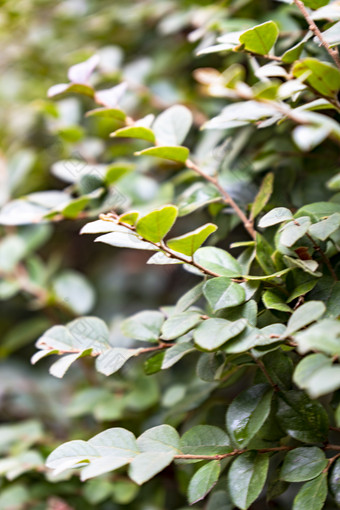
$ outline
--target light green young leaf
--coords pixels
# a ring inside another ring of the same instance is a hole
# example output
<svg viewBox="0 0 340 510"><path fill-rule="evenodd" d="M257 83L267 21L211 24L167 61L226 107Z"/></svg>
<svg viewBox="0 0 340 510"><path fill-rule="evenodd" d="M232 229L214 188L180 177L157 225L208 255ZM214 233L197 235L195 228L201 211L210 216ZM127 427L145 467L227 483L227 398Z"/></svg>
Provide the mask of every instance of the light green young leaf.
<svg viewBox="0 0 340 510"><path fill-rule="evenodd" d="M251 440L260 429L269 415L273 390L265 384L258 384L240 393L232 402L227 411L226 419L227 429L234 443L240 448L244 448Z"/></svg>
<svg viewBox="0 0 340 510"><path fill-rule="evenodd" d="M162 146L177 146L182 144L192 124L193 119L192 114L189 109L181 105L174 105L161 113L156 119L153 125L153 130L155 134L158 144Z"/></svg>
<svg viewBox="0 0 340 510"><path fill-rule="evenodd" d="M211 234L217 230L217 226L213 224L209 223L202 226L193 231L178 237L167 240L167 245L170 249L183 254L191 257L195 252L205 241Z"/></svg>
<svg viewBox="0 0 340 510"><path fill-rule="evenodd" d="M282 297L275 292L270 290L268 290L264 292L262 296L262 300L264 304L267 309L272 309L284 312L292 312L292 309L287 305Z"/></svg>
<svg viewBox="0 0 340 510"><path fill-rule="evenodd" d="M181 146L161 146L157 147L151 147L135 153L136 156L143 155L157 157L162 159L166 159L180 163L184 164L188 158L190 152L188 148Z"/></svg>
<svg viewBox="0 0 340 510"><path fill-rule="evenodd" d="M318 477L304 484L300 490L294 500L292 510L304 510L307 508L310 510L320 510L324 507L324 503L327 497L328 488L327 487L327 473L321 473Z"/></svg>
<svg viewBox="0 0 340 510"><path fill-rule="evenodd" d="M246 327L247 323L246 319L242 318L233 322L223 319L207 319L194 331L194 338L196 345L205 350L210 351L216 350L229 340L239 335Z"/></svg>
<svg viewBox="0 0 340 510"><path fill-rule="evenodd" d="M178 209L174 206L170 205L168 206L164 206L156 210L155 210L139 219L136 226L136 232L148 241L156 243L160 242L170 230L175 222L178 214Z"/></svg>
<svg viewBox="0 0 340 510"><path fill-rule="evenodd" d="M234 504L234 505L242 510L247 510L260 494L266 481L269 463L269 458L267 454L258 454L255 452L247 452L237 457L232 464L228 474L228 483L229 493Z"/></svg>
<svg viewBox="0 0 340 510"><path fill-rule="evenodd" d="M120 128L110 134L110 138L111 137L132 138L141 139L148 141L154 144L156 141L154 133L151 129L141 126L130 126L128 127Z"/></svg>
<svg viewBox="0 0 340 510"><path fill-rule="evenodd" d="M321 474L321 473L327 465L327 460L323 451L317 447L300 447L288 452L285 456L283 464L281 469L280 476L281 479L288 482L301 482L310 480Z"/></svg>
<svg viewBox="0 0 340 510"><path fill-rule="evenodd" d="M190 505L194 504L199 501L205 498L206 495L210 492L217 482L219 477L221 468L219 460L215 460L207 463L198 470L191 479L188 488L188 500Z"/></svg>
<svg viewBox="0 0 340 510"><path fill-rule="evenodd" d="M322 95L329 97L336 97L337 94L340 88L340 72L334 65L312 58L308 58L295 63L292 70L294 76L301 79Z"/></svg>
<svg viewBox="0 0 340 510"><path fill-rule="evenodd" d="M304 0L304 2L305 6L309 7L312 9L318 9L328 4L329 2L329 0Z"/></svg>
<svg viewBox="0 0 340 510"><path fill-rule="evenodd" d="M228 277L219 277L208 280L203 286L203 293L212 308L213 312L226 308L237 306L245 302L245 289L238 284L233 282Z"/></svg>
<svg viewBox="0 0 340 510"><path fill-rule="evenodd" d="M126 113L120 109L116 108L100 107L101 108L97 108L87 111L85 115L87 117L103 117L115 119L124 122L126 119Z"/></svg>
<svg viewBox="0 0 340 510"><path fill-rule="evenodd" d="M239 38L240 43L243 44L246 50L255 53L263 55L268 54L275 43L277 39L279 32L278 28L275 22L269 21L262 24L256 26L242 33Z"/></svg>
<svg viewBox="0 0 340 510"><path fill-rule="evenodd" d="M151 342L157 342L161 334L161 330L164 320L164 315L158 311L147 311L145 310L134 315L124 320L121 327L123 334L136 340Z"/></svg>

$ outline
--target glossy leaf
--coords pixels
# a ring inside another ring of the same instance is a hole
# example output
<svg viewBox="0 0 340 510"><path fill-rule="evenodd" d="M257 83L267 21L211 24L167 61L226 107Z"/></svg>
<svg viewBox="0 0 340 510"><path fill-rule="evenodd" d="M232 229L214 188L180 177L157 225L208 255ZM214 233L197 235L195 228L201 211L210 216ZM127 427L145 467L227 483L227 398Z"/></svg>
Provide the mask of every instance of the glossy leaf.
<svg viewBox="0 0 340 510"><path fill-rule="evenodd" d="M172 250L183 254L192 257L195 252L205 241L211 234L217 230L217 226L211 223L202 226L195 230L179 237L174 238L167 240L167 246Z"/></svg>
<svg viewBox="0 0 340 510"><path fill-rule="evenodd" d="M292 510L303 510L308 507L311 510L320 510L323 508L327 495L327 473L321 473L318 477L304 484L298 493L294 500Z"/></svg>
<svg viewBox="0 0 340 510"><path fill-rule="evenodd" d="M285 456L283 464L281 469L280 478L288 482L301 482L313 479L320 475L327 465L327 460L323 451L317 447L300 447L288 452Z"/></svg>
<svg viewBox="0 0 340 510"><path fill-rule="evenodd" d="M247 510L260 494L264 485L266 480L269 463L268 455L264 454L257 454L254 452L247 452L237 457L232 464L228 474L228 483L229 493L235 506L243 510Z"/></svg>
<svg viewBox="0 0 340 510"><path fill-rule="evenodd" d="M170 205L168 206L163 206L162 208L155 210L139 219L136 226L137 233L147 240L156 243L160 242L170 230L175 222L177 217L178 211L176 207Z"/></svg>
<svg viewBox="0 0 340 510"><path fill-rule="evenodd" d="M219 460L215 460L208 463L201 467L194 475L191 479L188 488L188 498L189 504L193 504L205 498L206 495L210 492L217 482L219 477L221 468Z"/></svg>

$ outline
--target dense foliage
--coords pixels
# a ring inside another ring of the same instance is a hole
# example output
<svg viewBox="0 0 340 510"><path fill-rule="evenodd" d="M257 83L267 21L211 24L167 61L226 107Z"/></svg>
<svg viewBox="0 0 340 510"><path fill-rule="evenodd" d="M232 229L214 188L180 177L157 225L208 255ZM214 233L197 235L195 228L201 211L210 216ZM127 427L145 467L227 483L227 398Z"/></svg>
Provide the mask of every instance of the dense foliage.
<svg viewBox="0 0 340 510"><path fill-rule="evenodd" d="M5 68L0 81L1 124L0 197L0 287L1 365L0 510L134 509L147 510L202 508L216 510L269 508L303 510L331 509L340 506L340 364L340 192L339 153L340 1L314 0L251 1L155 0L112 2L101 0L24 0L3 3L0 19Z"/></svg>

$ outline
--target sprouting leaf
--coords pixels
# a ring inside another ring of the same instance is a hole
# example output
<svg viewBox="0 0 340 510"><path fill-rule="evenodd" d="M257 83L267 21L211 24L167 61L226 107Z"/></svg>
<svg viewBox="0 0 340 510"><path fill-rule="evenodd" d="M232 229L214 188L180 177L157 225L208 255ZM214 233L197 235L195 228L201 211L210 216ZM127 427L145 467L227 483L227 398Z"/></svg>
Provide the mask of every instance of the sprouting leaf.
<svg viewBox="0 0 340 510"><path fill-rule="evenodd" d="M275 22L271 21L268 21L264 23L256 26L242 33L239 38L240 43L244 45L245 49L251 52L263 55L268 54L271 49L274 45L277 39L279 32L278 28Z"/></svg>
<svg viewBox="0 0 340 510"><path fill-rule="evenodd" d="M161 146L157 147L151 147L135 153L138 157L140 155L144 155L151 156L166 159L180 163L185 163L189 155L189 149L185 147L181 146Z"/></svg>
<svg viewBox="0 0 340 510"><path fill-rule="evenodd" d="M205 498L206 495L210 492L217 482L219 477L221 467L219 461L215 460L207 463L198 470L191 479L188 488L188 498L189 504L193 504Z"/></svg>
<svg viewBox="0 0 340 510"><path fill-rule="evenodd" d="M213 224L209 223L192 231L179 237L173 238L168 240L167 244L170 249L188 256L192 256L195 252L205 241L211 234L217 230L217 226Z"/></svg>
<svg viewBox="0 0 340 510"><path fill-rule="evenodd" d="M177 217L178 211L176 207L172 205L167 205L155 210L139 219L136 226L136 232L148 241L156 243L160 242L170 230L175 222Z"/></svg>
<svg viewBox="0 0 340 510"><path fill-rule="evenodd" d="M266 481L269 463L269 459L268 454L259 454L251 451L238 456L233 462L228 474L228 483L229 493L235 506L243 510L247 510L260 494Z"/></svg>
<svg viewBox="0 0 340 510"><path fill-rule="evenodd" d="M232 402L228 409L226 417L227 429L234 443L240 448L244 448L259 430L267 418L270 411L273 392L272 388L265 384L258 384L240 393Z"/></svg>
<svg viewBox="0 0 340 510"><path fill-rule="evenodd" d="M158 145L165 146L177 146L182 144L192 124L192 115L189 109L181 105L174 105L163 112L157 117L153 125L153 129Z"/></svg>
<svg viewBox="0 0 340 510"><path fill-rule="evenodd" d="M228 308L240 305L244 302L246 297L244 288L238 284L233 282L228 277L219 277L208 280L203 287L203 292L213 311L215 312L224 308Z"/></svg>

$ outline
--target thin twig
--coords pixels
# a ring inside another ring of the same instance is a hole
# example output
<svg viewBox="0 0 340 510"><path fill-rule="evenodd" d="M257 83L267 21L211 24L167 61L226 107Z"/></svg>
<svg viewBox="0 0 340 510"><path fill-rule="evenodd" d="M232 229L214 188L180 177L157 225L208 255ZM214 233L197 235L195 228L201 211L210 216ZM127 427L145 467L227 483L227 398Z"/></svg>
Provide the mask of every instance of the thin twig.
<svg viewBox="0 0 340 510"><path fill-rule="evenodd" d="M316 24L310 15L304 4L301 0L294 0L295 5L296 5L306 20L308 24L310 29L320 41L322 46L324 47L339 69L340 69L340 61L339 54L337 50L330 47L329 43L326 40Z"/></svg>
<svg viewBox="0 0 340 510"><path fill-rule="evenodd" d="M270 384L276 392L281 390L280 389L279 386L274 382L267 370L261 359L260 359L256 357L251 354L249 354L255 362L262 372Z"/></svg>
<svg viewBox="0 0 340 510"><path fill-rule="evenodd" d="M226 204L230 205L238 217L239 217L247 231L254 240L256 239L256 232L253 225L253 222L247 218L245 214L240 208L229 194L220 184L216 178L206 173L199 167L189 159L186 162L186 166L190 169L194 171L207 181L214 185L218 190L221 194Z"/></svg>

